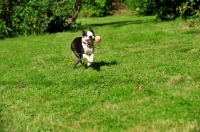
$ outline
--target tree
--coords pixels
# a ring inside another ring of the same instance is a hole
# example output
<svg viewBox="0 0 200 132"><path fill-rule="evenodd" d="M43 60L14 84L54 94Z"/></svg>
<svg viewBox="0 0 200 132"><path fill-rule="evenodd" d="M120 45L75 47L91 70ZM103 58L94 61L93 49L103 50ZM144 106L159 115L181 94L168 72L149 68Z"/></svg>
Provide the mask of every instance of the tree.
<svg viewBox="0 0 200 132"><path fill-rule="evenodd" d="M22 35L36 34L51 33L59 32L68 30L73 23L75 23L76 20L82 8L85 7L90 6L93 11L98 16L102 16L109 14L109 7L107 4L109 0L15 0L17 1L11 0L1 0L0 3L0 38L11 37Z"/></svg>
<svg viewBox="0 0 200 132"><path fill-rule="evenodd" d="M67 23L66 19L71 16L71 12L73 13L72 9L73 11L74 0L56 0L58 1L52 0L19 0L15 1L5 0L4 1L0 1L0 38L8 37L12 37L27 34L40 34L48 32L55 32L67 30Z"/></svg>
<svg viewBox="0 0 200 132"><path fill-rule="evenodd" d="M152 15L152 14L157 16L156 19L167 20L175 19L179 17L186 18L193 16L198 16L200 8L200 0L123 0L131 9L136 10L143 14L148 15Z"/></svg>
<svg viewBox="0 0 200 132"><path fill-rule="evenodd" d="M82 1L80 0L75 0L75 2L73 6L73 10L72 8L70 15L71 13L71 18L70 16L67 20L68 23L72 23L75 22L81 9L82 5Z"/></svg>

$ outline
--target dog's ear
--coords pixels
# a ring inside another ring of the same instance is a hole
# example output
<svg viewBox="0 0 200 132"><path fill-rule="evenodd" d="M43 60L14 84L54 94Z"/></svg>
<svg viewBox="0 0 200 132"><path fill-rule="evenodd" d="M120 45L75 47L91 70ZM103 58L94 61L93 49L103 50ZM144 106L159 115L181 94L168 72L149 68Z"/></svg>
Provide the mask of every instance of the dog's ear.
<svg viewBox="0 0 200 132"><path fill-rule="evenodd" d="M86 36L86 31L82 30L82 36Z"/></svg>
<svg viewBox="0 0 200 132"><path fill-rule="evenodd" d="M93 30L91 26L89 30L92 32L93 32Z"/></svg>
<svg viewBox="0 0 200 132"><path fill-rule="evenodd" d="M95 34L91 26L89 30L94 34L95 37Z"/></svg>

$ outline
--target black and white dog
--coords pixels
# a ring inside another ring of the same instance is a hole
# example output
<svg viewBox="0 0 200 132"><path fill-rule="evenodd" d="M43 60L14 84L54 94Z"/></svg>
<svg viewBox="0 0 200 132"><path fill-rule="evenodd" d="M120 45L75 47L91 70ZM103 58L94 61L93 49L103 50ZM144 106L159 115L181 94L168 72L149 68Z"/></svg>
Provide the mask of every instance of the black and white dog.
<svg viewBox="0 0 200 132"><path fill-rule="evenodd" d="M89 31L86 31L82 30L82 37L77 37L73 40L71 44L71 48L75 55L76 59L74 64L74 68L76 68L77 65L80 61L82 65L83 64L85 63L81 60L82 57L87 59L88 61L87 66L90 66L94 60L94 48L95 34L92 28L90 28Z"/></svg>

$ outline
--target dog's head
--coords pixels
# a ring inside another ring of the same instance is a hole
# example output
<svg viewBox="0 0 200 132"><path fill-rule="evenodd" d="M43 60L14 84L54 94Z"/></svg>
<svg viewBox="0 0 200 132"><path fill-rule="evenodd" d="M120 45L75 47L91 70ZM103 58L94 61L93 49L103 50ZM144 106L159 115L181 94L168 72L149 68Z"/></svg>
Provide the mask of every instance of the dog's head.
<svg viewBox="0 0 200 132"><path fill-rule="evenodd" d="M89 31L86 31L82 30L82 41L88 44L90 44L94 42L95 40L95 34L92 28L90 28Z"/></svg>

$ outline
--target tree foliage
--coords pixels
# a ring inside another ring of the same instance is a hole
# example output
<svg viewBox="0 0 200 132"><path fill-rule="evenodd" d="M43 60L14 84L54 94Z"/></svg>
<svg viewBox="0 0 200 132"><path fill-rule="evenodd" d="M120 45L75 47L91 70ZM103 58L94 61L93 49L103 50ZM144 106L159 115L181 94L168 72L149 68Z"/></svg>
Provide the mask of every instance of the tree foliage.
<svg viewBox="0 0 200 132"><path fill-rule="evenodd" d="M192 16L194 17L198 17L199 12L200 8L200 0L123 0L123 2L127 5L133 10L139 11L141 13L146 15L155 14L157 17L157 19L166 20L174 19L178 17L187 18Z"/></svg>
<svg viewBox="0 0 200 132"><path fill-rule="evenodd" d="M20 35L38 34L47 33L45 32L51 33L68 30L69 29L71 24L73 24L76 20L81 9L81 8L85 9L85 13L90 13L92 17L93 16L104 16L108 14L109 10L107 4L109 0L14 0L4 0L0 1L0 38L19 36Z"/></svg>
<svg viewBox="0 0 200 132"><path fill-rule="evenodd" d="M51 33L68 30L73 23L75 23L76 19L79 14L84 17L102 17L110 14L111 8L113 2L120 2L124 3L128 6L133 10L139 11L141 13L146 15L155 14L157 15L157 19L165 20L174 19L178 17L181 17L185 19L189 17L200 17L200 0L0 0L0 38L11 37L22 35L36 34Z"/></svg>
<svg viewBox="0 0 200 132"><path fill-rule="evenodd" d="M73 12L73 10L74 0L56 0L58 1L52 0L17 0L15 1L5 0L0 2L0 38L8 37L12 37L20 35L29 34L39 34L47 32L53 32L62 31L67 29L67 23L66 19L72 16Z"/></svg>
<svg viewBox="0 0 200 132"><path fill-rule="evenodd" d="M84 0L81 12L80 13L81 16L84 17L102 17L108 15L110 15L111 4L113 0Z"/></svg>

